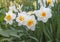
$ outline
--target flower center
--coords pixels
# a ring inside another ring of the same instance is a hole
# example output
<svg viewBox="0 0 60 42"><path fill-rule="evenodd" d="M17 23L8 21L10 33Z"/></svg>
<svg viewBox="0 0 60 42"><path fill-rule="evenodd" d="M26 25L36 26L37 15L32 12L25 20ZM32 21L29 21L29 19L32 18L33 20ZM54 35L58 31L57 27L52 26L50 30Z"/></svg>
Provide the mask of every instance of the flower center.
<svg viewBox="0 0 60 42"><path fill-rule="evenodd" d="M7 15L6 18L9 22L12 18L11 15Z"/></svg>
<svg viewBox="0 0 60 42"><path fill-rule="evenodd" d="M50 4L52 3L52 0L47 0L47 3Z"/></svg>
<svg viewBox="0 0 60 42"><path fill-rule="evenodd" d="M46 17L46 12L42 12L42 17Z"/></svg>
<svg viewBox="0 0 60 42"><path fill-rule="evenodd" d="M24 19L23 15L22 17L21 15L19 18L20 21L23 21Z"/></svg>
<svg viewBox="0 0 60 42"><path fill-rule="evenodd" d="M28 20L28 26L32 26L34 23L34 21L32 20Z"/></svg>

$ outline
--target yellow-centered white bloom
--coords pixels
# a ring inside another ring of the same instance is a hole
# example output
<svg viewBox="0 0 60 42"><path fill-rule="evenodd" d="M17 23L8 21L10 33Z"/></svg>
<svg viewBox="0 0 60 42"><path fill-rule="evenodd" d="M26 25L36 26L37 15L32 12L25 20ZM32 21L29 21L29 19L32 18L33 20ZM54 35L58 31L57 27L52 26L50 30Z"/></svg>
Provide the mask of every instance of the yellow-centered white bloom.
<svg viewBox="0 0 60 42"><path fill-rule="evenodd" d="M22 13L18 13L18 17L16 18L16 22L17 21L19 26L24 25L24 24L27 14L26 12L20 12Z"/></svg>
<svg viewBox="0 0 60 42"><path fill-rule="evenodd" d="M7 13L6 14L6 15L4 19L6 22L6 23L10 23L8 24L12 25L13 21L16 17L16 15L10 11Z"/></svg>
<svg viewBox="0 0 60 42"><path fill-rule="evenodd" d="M51 9L49 8L41 7L40 10L38 10L34 12L37 17L38 22L39 21L44 21L42 22L46 23L48 19L52 17Z"/></svg>
<svg viewBox="0 0 60 42"><path fill-rule="evenodd" d="M25 21L25 25L27 26L27 28L33 31L35 30L35 26L37 21L36 20L34 16L35 15L30 15L32 16L27 16L27 17Z"/></svg>

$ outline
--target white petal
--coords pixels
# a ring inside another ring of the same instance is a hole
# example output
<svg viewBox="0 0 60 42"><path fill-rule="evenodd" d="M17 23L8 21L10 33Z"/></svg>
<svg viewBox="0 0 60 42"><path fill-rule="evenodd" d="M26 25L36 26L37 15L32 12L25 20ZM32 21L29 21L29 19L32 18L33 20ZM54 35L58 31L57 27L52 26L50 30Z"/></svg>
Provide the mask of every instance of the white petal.
<svg viewBox="0 0 60 42"><path fill-rule="evenodd" d="M16 15L14 14L12 14L12 18L15 19L16 17Z"/></svg>
<svg viewBox="0 0 60 42"><path fill-rule="evenodd" d="M12 14L12 10L9 10L7 14Z"/></svg>
<svg viewBox="0 0 60 42"><path fill-rule="evenodd" d="M32 26L30 29L33 31L35 31L35 26Z"/></svg>
<svg viewBox="0 0 60 42"><path fill-rule="evenodd" d="M53 14L49 13L46 18L51 18L53 16L51 15Z"/></svg>
<svg viewBox="0 0 60 42"><path fill-rule="evenodd" d="M19 17L17 17L16 20L16 22L20 22Z"/></svg>
<svg viewBox="0 0 60 42"><path fill-rule="evenodd" d="M21 26L23 24L19 23L18 22L18 26Z"/></svg>
<svg viewBox="0 0 60 42"><path fill-rule="evenodd" d="M43 22L46 23L48 19L46 18L42 19Z"/></svg>
<svg viewBox="0 0 60 42"><path fill-rule="evenodd" d="M16 12L18 12L18 10L17 10L15 5L12 6L11 7L10 5L9 10Z"/></svg>
<svg viewBox="0 0 60 42"><path fill-rule="evenodd" d="M38 17L37 20L40 21L43 19L40 17Z"/></svg>
<svg viewBox="0 0 60 42"><path fill-rule="evenodd" d="M9 24L12 25L13 21L10 21Z"/></svg>
<svg viewBox="0 0 60 42"><path fill-rule="evenodd" d="M18 11L15 7L13 10L14 12L18 12Z"/></svg>
<svg viewBox="0 0 60 42"><path fill-rule="evenodd" d="M34 11L34 13L38 18L39 16L40 12L39 14L40 10L36 10L38 11Z"/></svg>

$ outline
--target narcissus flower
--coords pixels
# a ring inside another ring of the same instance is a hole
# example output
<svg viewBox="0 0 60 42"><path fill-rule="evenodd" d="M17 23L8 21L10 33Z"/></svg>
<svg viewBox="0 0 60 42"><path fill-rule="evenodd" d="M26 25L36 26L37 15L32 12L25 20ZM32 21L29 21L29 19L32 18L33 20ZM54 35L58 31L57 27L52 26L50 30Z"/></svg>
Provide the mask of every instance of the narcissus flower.
<svg viewBox="0 0 60 42"><path fill-rule="evenodd" d="M55 0L46 0L47 4L50 4L48 5L53 7L55 2Z"/></svg>
<svg viewBox="0 0 60 42"><path fill-rule="evenodd" d="M18 13L18 17L16 18L16 22L17 21L19 26L24 25L24 21L25 21L27 14L26 12L20 12L22 13Z"/></svg>
<svg viewBox="0 0 60 42"><path fill-rule="evenodd" d="M46 23L48 19L52 17L51 9L49 8L41 7L40 10L38 10L34 12L37 17L38 22L39 21L44 21L42 22Z"/></svg>
<svg viewBox="0 0 60 42"><path fill-rule="evenodd" d="M37 22L34 16L34 15L30 16L27 16L27 19L25 20L25 24L27 27L29 29L33 31L35 30L35 26Z"/></svg>
<svg viewBox="0 0 60 42"><path fill-rule="evenodd" d="M6 15L4 19L6 22L6 23L10 23L8 24L12 25L13 21L16 17L16 15L10 11L7 13L6 14Z"/></svg>

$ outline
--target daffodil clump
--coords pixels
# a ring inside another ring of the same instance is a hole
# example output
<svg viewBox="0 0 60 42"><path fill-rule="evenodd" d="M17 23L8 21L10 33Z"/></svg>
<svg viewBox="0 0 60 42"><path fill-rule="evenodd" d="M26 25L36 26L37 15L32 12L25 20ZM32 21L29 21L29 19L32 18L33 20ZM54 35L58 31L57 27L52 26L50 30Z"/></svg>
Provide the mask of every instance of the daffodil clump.
<svg viewBox="0 0 60 42"><path fill-rule="evenodd" d="M38 21L43 21L41 22L45 23L50 19L48 18L52 18L52 12L51 7L53 7L55 2L55 0L45 0L41 1L43 0L38 0L39 6L40 4L40 9L38 10L31 11L25 12L27 11L22 11L23 4L19 5L18 6L17 8L15 4L14 4L10 6L9 5L9 10L10 11L6 12L6 15L4 19L5 20L7 24L13 25L13 24L15 20L18 24L18 26L22 26L22 25L27 27L27 29L29 29L33 31L35 30L35 27L37 23L38 25ZM33 4L35 6L35 10L37 6L35 1ZM48 3L48 7L47 5ZM37 20L36 18L37 16ZM46 5L46 3L47 3L47 4Z"/></svg>

